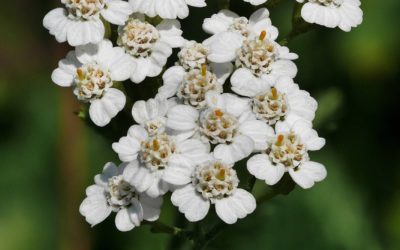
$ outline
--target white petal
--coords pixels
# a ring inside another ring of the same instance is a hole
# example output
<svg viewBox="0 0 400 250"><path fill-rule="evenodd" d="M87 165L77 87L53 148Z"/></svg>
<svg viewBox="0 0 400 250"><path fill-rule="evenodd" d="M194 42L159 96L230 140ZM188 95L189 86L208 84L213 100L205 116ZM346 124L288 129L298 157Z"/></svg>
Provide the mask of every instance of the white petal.
<svg viewBox="0 0 400 250"><path fill-rule="evenodd" d="M176 105L169 110L167 114L167 125L168 127L179 131L183 131L192 130L198 127L197 122L199 115L198 111L194 108L190 106L184 105Z"/></svg>
<svg viewBox="0 0 400 250"><path fill-rule="evenodd" d="M257 154L259 155L255 155L249 159L247 163L247 167L248 171L258 179L265 180L265 182L269 185L275 185L282 177L285 172L285 167L282 165L275 165L271 164L271 163L268 156L264 154Z"/></svg>
<svg viewBox="0 0 400 250"><path fill-rule="evenodd" d="M236 58L236 52L242 45L243 38L242 38L241 34L234 32L223 32L212 36L203 42L204 45L209 48L209 52L208 59L213 62L220 63L230 62Z"/></svg>
<svg viewBox="0 0 400 250"><path fill-rule="evenodd" d="M128 208L124 208L119 211L118 212L115 218L115 224L118 230L124 232L132 230L135 226L139 226L140 222L143 217L143 211L141 205L139 204L136 199L132 199L132 201L136 201L136 202L129 207Z"/></svg>
<svg viewBox="0 0 400 250"><path fill-rule="evenodd" d="M259 5L264 3L268 0L245 0L243 1L248 2L253 5Z"/></svg>
<svg viewBox="0 0 400 250"><path fill-rule="evenodd" d="M149 73L150 70L152 66L151 61L148 59L150 58L139 58L135 60L136 66L134 70L133 69L130 77L131 81L135 83L139 83L143 81Z"/></svg>
<svg viewBox="0 0 400 250"><path fill-rule="evenodd" d="M93 122L98 126L102 127L108 124L111 120L113 118L124 108L126 100L125 95L119 90L113 88L109 88L111 89L106 90L102 98L92 101L89 111L90 117Z"/></svg>
<svg viewBox="0 0 400 250"><path fill-rule="evenodd" d="M160 209L163 202L163 201L162 197L152 198L144 194L141 194L139 199L143 209L143 219L149 221L154 221L158 219L160 214Z"/></svg>
<svg viewBox="0 0 400 250"><path fill-rule="evenodd" d="M79 210L81 214L85 217L86 221L93 226L101 222L107 218L111 212L112 211L110 207L109 207L106 199L104 195L100 195L96 195L90 196L84 199L80 206Z"/></svg>
<svg viewBox="0 0 400 250"><path fill-rule="evenodd" d="M206 5L206 4L205 0L185 0L185 1L189 6L198 7L205 7Z"/></svg>
<svg viewBox="0 0 400 250"><path fill-rule="evenodd" d="M156 43L153 47L151 57L150 55L149 59L151 66L148 71L148 76L153 77L158 76L161 72L163 68L167 61L168 57L172 54L172 50L170 46L166 43L160 41Z"/></svg>
<svg viewBox="0 0 400 250"><path fill-rule="evenodd" d="M137 161L134 161L127 165L127 166L124 171L123 176L124 180L130 183L139 192L144 192L148 190L156 181L156 179L154 176L146 167L138 165Z"/></svg>
<svg viewBox="0 0 400 250"><path fill-rule="evenodd" d="M193 186L190 184L182 188L174 191L171 197L172 204L178 207L180 212L184 214L187 219L192 222L199 221L203 219L207 215L210 205L210 201L206 200L196 192Z"/></svg>
<svg viewBox="0 0 400 250"><path fill-rule="evenodd" d="M58 64L58 68L54 70L51 77L53 82L60 86L64 87L68 87L72 85L76 74L76 69L81 66L81 63L77 60L76 56L75 51L70 51L67 55L65 59L60 60Z"/></svg>
<svg viewBox="0 0 400 250"><path fill-rule="evenodd" d="M216 14L214 14L209 18L204 19L204 21L202 27L205 32L211 34L216 34L224 31L228 31L229 26L231 25L234 19L239 17L237 14L229 10L223 9L225 10L222 10Z"/></svg>
<svg viewBox="0 0 400 250"><path fill-rule="evenodd" d="M248 121L240 125L239 130L242 134L247 136L251 138L254 142L254 150L265 150L268 146L268 138L270 138L275 135L274 134L274 130L268 125L264 122L256 120L252 120L254 121Z"/></svg>
<svg viewBox="0 0 400 250"><path fill-rule="evenodd" d="M68 43L72 46L76 46L83 45L91 43L95 44L101 42L104 36L105 30L104 26L102 21L98 18L92 20L86 21L79 21L71 20L68 26L67 31L67 35Z"/></svg>
<svg viewBox="0 0 400 250"><path fill-rule="evenodd" d="M191 176L193 172L193 167L188 164L184 162L180 162L180 164L177 164L173 166L169 166L165 171L162 178L165 181L173 185L183 185L187 184L191 182Z"/></svg>
<svg viewBox="0 0 400 250"><path fill-rule="evenodd" d="M113 24L118 25L124 25L127 20L129 16L129 15L133 13L133 7L128 3L124 1L116 0L110 0L106 2L106 8L104 8L101 12L101 14L104 18L106 20Z"/></svg>
<svg viewBox="0 0 400 250"><path fill-rule="evenodd" d="M271 78L272 76L275 82L279 77L285 76L293 78L296 76L297 72L297 67L292 61L288 60L277 60L279 61L275 61L272 65L272 69L270 74Z"/></svg>
<svg viewBox="0 0 400 250"><path fill-rule="evenodd" d="M159 24L158 24L156 28L158 29L161 36L160 40L168 44L171 48L175 48L183 46L185 40L182 36L182 33L181 26L178 20L164 20Z"/></svg>
<svg viewBox="0 0 400 250"><path fill-rule="evenodd" d="M117 166L112 162L107 162L109 163L106 163L101 174L97 175L96 175L94 179L96 184L101 185L105 188L108 184L108 179L119 174L119 170Z"/></svg>
<svg viewBox="0 0 400 250"><path fill-rule="evenodd" d="M176 148L177 146L177 150L181 156L187 159L193 164L200 164L207 160L208 160L209 147L201 141L196 139L190 139L177 143Z"/></svg>
<svg viewBox="0 0 400 250"><path fill-rule="evenodd" d="M125 162L129 162L136 159L139 151L141 147L141 142L147 139L147 133L143 127L137 125L133 125L128 131L128 136L123 137L117 142L112 144L112 146L113 150L117 153L121 161Z"/></svg>
<svg viewBox="0 0 400 250"><path fill-rule="evenodd" d="M294 181L301 187L305 189L311 188L314 184L315 182L319 182L326 178L327 174L325 167L322 164L314 162L305 162L300 165L296 170L292 169L289 170L289 173Z"/></svg>
<svg viewBox="0 0 400 250"><path fill-rule="evenodd" d="M146 190L146 194L151 197L154 198L164 195L169 189L169 185L159 177L158 176L154 176L154 181L152 185Z"/></svg>
<svg viewBox="0 0 400 250"><path fill-rule="evenodd" d="M50 34L55 36L56 40L60 43L67 41L67 32L71 21L68 18L68 12L63 8L57 8L47 13L43 20L43 26L47 29L48 29Z"/></svg>
<svg viewBox="0 0 400 250"><path fill-rule="evenodd" d="M256 207L256 201L252 194L242 189L237 189L232 196L219 200L215 204L217 214L225 223L230 224L236 223L237 219L241 219L245 217L254 211Z"/></svg>
<svg viewBox="0 0 400 250"><path fill-rule="evenodd" d="M224 84L226 80L232 72L233 70L233 65L230 63L212 63L210 64L211 70L217 77L219 83Z"/></svg>
<svg viewBox="0 0 400 250"><path fill-rule="evenodd" d="M243 135L240 135L235 137L233 142L229 145L225 144L220 144L215 147L214 152L214 157L223 161L223 162L230 163L234 163L245 158L250 155L254 148L254 143L252 139L248 137Z"/></svg>
<svg viewBox="0 0 400 250"><path fill-rule="evenodd" d="M175 95L176 95L180 85L185 77L186 73L183 67L179 66L175 66L168 68L163 75L163 86L159 88L158 93L161 97L165 98L169 98Z"/></svg>
<svg viewBox="0 0 400 250"><path fill-rule="evenodd" d="M270 84L267 80L258 78L253 75L248 69L240 68L240 69L235 70L231 78L232 90L236 93L240 95L249 97L253 97L268 90L270 88Z"/></svg>

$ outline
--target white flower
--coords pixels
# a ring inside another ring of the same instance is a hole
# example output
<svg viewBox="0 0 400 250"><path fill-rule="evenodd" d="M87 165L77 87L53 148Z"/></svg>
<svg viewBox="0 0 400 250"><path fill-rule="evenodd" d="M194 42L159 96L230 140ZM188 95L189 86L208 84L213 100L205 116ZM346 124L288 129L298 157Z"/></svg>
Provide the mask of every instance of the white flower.
<svg viewBox="0 0 400 250"><path fill-rule="evenodd" d="M53 82L62 87L74 87L73 91L79 100L90 104L89 114L92 121L98 126L104 126L108 124L112 118L116 116L118 112L122 110L125 105L126 99L122 91L112 88L114 81L123 81L129 79L131 69L135 68L135 64L125 54L121 48L113 47L112 42L108 40L104 40L97 45L91 44L76 47L76 50L68 53L67 57L59 62L59 67L53 71L52 76Z"/></svg>
<svg viewBox="0 0 400 250"><path fill-rule="evenodd" d="M187 71L181 66L174 66L165 71L163 78L163 86L158 89L158 96L165 98L170 98L176 95L181 103L192 106L198 109L204 108L206 104L205 95L208 91L214 91L220 93L223 91L222 86L232 71L232 64L228 63L222 64L211 63L208 68L205 63L201 69L194 68Z"/></svg>
<svg viewBox="0 0 400 250"><path fill-rule="evenodd" d="M145 21L145 16L141 14L134 14L129 19L124 26L120 26L118 30L119 35L117 44L124 49L126 54L130 55L132 59L139 65L131 70L131 80L136 83L140 83L147 77L154 77L159 75L167 61L168 57L172 54L172 48L183 46L184 40L182 37L182 32L179 21L175 20L164 20L159 24L156 27Z"/></svg>
<svg viewBox="0 0 400 250"><path fill-rule="evenodd" d="M235 61L237 68L242 68L249 72L255 76L274 81L279 77L286 76L293 78L297 75L297 67L291 60L299 58L295 53L290 53L288 48L280 45L276 42L265 37L268 34L263 30L257 38L249 39L244 39L238 32L224 32L218 33L203 42L209 49L208 60L213 62L220 63ZM247 79L243 79L243 81L247 81Z"/></svg>
<svg viewBox="0 0 400 250"><path fill-rule="evenodd" d="M303 90L300 90L298 85L294 83L292 79L288 77L281 77L275 82L271 83L265 80L259 79L252 75L250 72L243 69L239 69L231 76L232 90L240 95L252 98L251 104L253 112L258 119L263 121L270 125L274 125L277 121L295 121L299 119L304 119L310 121L314 119L316 110L318 105L314 98L311 97L309 93Z"/></svg>
<svg viewBox="0 0 400 250"><path fill-rule="evenodd" d="M195 135L198 132L202 139L216 145L214 152L215 157L229 163L233 163L245 158L251 154L254 150L260 150L265 149L268 134L272 133L272 128L265 123L257 120L250 110L249 100L238 97L232 94L220 94L210 90L206 95L207 108L201 111L187 105L176 105L169 110L167 117L167 127L182 132Z"/></svg>
<svg viewBox="0 0 400 250"><path fill-rule="evenodd" d="M268 1L269 0L244 0L242 1L247 2L251 4L256 6L259 5L260 5Z"/></svg>
<svg viewBox="0 0 400 250"><path fill-rule="evenodd" d="M248 171L257 178L265 181L269 185L274 185L281 179L285 172L289 172L290 175L295 182L304 189L311 188L315 182L321 181L326 178L327 173L325 168L322 164L310 161L308 151L313 151L321 149L325 145L325 140L319 137L316 131L311 128L311 123L303 120L299 120L291 124L287 122L278 122L275 127L275 133L268 136L268 146L261 154L255 155L248 160L247 165Z"/></svg>
<svg viewBox="0 0 400 250"><path fill-rule="evenodd" d="M127 164L122 164L118 167L113 163L109 162L104 166L103 173L95 176L95 184L90 186L86 190L86 197L80 206L80 213L85 217L87 222L93 226L103 221L109 216L111 212L116 212L115 223L119 231L127 231L131 230L135 227L140 226L141 221L145 220L150 221L154 221L159 218L160 210L162 203L162 198L151 198L143 194L137 192L133 186L123 180L122 174Z"/></svg>
<svg viewBox="0 0 400 250"><path fill-rule="evenodd" d="M237 174L232 165L211 157L208 161L194 168L183 164L177 165L166 170L164 179L169 183L180 187L173 192L171 199L172 203L179 208L179 211L184 214L189 221L194 222L202 220L207 214L211 204L215 204L216 213L225 223L230 224L236 223L237 219L241 219L252 213L256 207L256 201L252 194L242 189L238 188L239 180Z"/></svg>
<svg viewBox="0 0 400 250"><path fill-rule="evenodd" d="M146 129L147 133L151 136L158 134L164 133L165 131L166 115L168 110L174 103L165 99L158 98L154 99L150 99L146 101L142 101L142 100L135 102L132 108L132 115L135 121L140 125Z"/></svg>
<svg viewBox="0 0 400 250"><path fill-rule="evenodd" d="M173 19L178 18L182 19L187 17L189 14L189 10L188 6L199 7L205 7L206 5L205 0L129 0L129 2L133 7L135 12L143 13L151 17L159 16L164 19Z"/></svg>
<svg viewBox="0 0 400 250"><path fill-rule="evenodd" d="M306 2L302 8L301 15L305 21L328 27L329 28L333 28L338 27L344 31L348 32L352 28L356 27L362 23L363 17L363 12L360 7L361 3L359 0L296 0L300 3Z"/></svg>
<svg viewBox="0 0 400 250"><path fill-rule="evenodd" d="M144 192L151 197L157 197L166 193L169 188L168 184L163 180L163 172L170 167L183 162L188 162L188 164L197 164L203 162L209 151L208 147L199 140L192 139L188 139L184 136L175 136L164 133L150 136L144 128L135 124L129 130L127 136L121 138L118 143L113 143L112 147L118 154L120 159L124 162L130 162L124 173L124 179L134 186L140 192Z"/></svg>
<svg viewBox="0 0 400 250"><path fill-rule="evenodd" d="M49 30L50 34L54 35L57 41L61 43L67 41L72 46L84 45L90 43L99 43L104 38L105 30L101 17L113 24L118 25L123 25L128 18L129 15L133 13L133 9L128 2L117 0L60 0L65 6L65 8L58 8L51 11L46 15L43 21L43 26Z"/></svg>
<svg viewBox="0 0 400 250"><path fill-rule="evenodd" d="M272 25L271 21L269 17L269 11L265 8L260 8L251 15L249 19L245 17L240 17L235 13L229 10L222 10L218 13L211 16L211 18L206 18L203 23L203 27L204 31L210 34L215 34L220 33L226 31L231 31L240 33L243 37L247 38L252 39L259 36L262 31L266 31L267 37L270 39L275 40L278 36L278 29Z"/></svg>

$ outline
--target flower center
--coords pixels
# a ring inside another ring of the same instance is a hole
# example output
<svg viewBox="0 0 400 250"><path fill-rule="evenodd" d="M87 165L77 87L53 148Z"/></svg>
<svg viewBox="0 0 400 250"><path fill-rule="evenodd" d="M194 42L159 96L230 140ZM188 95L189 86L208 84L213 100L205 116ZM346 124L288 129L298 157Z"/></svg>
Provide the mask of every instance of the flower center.
<svg viewBox="0 0 400 250"><path fill-rule="evenodd" d="M229 114L225 113L218 109L214 110L208 110L203 113L201 120L201 125L200 129L203 134L209 139L211 143L216 144L222 143L225 144L232 142L234 137L238 131L238 122L236 118Z"/></svg>
<svg viewBox="0 0 400 250"><path fill-rule="evenodd" d="M156 135L152 137L147 141L142 142L142 146L140 155L140 159L146 166L148 168L152 171L157 171L165 169L168 165L168 161L171 155L175 153L176 149L175 143L173 142L172 138L167 135L168 134L163 133L163 134Z"/></svg>
<svg viewBox="0 0 400 250"><path fill-rule="evenodd" d="M243 36L246 37L249 35L248 24L249 22L247 18L243 17L239 17L234 19L232 24L230 25L228 29L229 31L238 32Z"/></svg>
<svg viewBox="0 0 400 250"><path fill-rule="evenodd" d="M204 64L202 70L197 69L193 69L188 72L185 77L178 91L177 96L184 101L185 104L190 105L198 109L204 108L206 104L205 99L205 95L208 91L212 90L216 91L221 94L222 88L221 84L217 80L216 75L207 70L206 66Z"/></svg>
<svg viewBox="0 0 400 250"><path fill-rule="evenodd" d="M278 92L275 88L271 88L269 92L257 95L253 99L253 111L258 119L262 120L266 122L270 125L274 125L278 121L283 120L288 111L288 107L286 101L286 94Z"/></svg>
<svg viewBox="0 0 400 250"><path fill-rule="evenodd" d="M147 122L146 121L145 127L150 136L153 136L164 132L165 130L165 118L161 117L154 119Z"/></svg>
<svg viewBox="0 0 400 250"><path fill-rule="evenodd" d="M305 146L297 135L292 132L285 134L279 134L276 138L275 142L269 146L269 148L264 152L270 157L271 161L275 164L282 164L288 168L295 168L299 166L303 162L310 160Z"/></svg>
<svg viewBox="0 0 400 250"><path fill-rule="evenodd" d="M213 162L206 165L200 166L196 169L194 174L192 178L192 183L195 187L196 191L200 193L205 199L209 199L212 203L217 199L221 199L230 196L237 187L239 183L236 171L231 166L223 164L219 162Z"/></svg>
<svg viewBox="0 0 400 250"><path fill-rule="evenodd" d="M314 3L315 3L325 6L332 6L339 7L343 4L344 0L309 0L309 2Z"/></svg>
<svg viewBox="0 0 400 250"><path fill-rule="evenodd" d="M158 41L160 36L158 30L152 25L146 22L141 21L137 19L132 18L127 21L124 27L120 28L119 31L118 45L124 48L126 52L134 57L147 57L151 55L154 44Z"/></svg>
<svg viewBox="0 0 400 250"><path fill-rule="evenodd" d="M128 207L131 203L131 199L137 196L137 195L133 186L132 186L128 183L124 181L122 175L118 175L120 176L114 176L108 179L108 189L106 193L107 200L109 205L112 207L113 211L118 211L122 208L124 207Z"/></svg>
<svg viewBox="0 0 400 250"><path fill-rule="evenodd" d="M103 0L61 0L61 1L66 7L69 13L69 17L72 19L79 19L88 20L97 15L101 10L105 8L105 1Z"/></svg>
<svg viewBox="0 0 400 250"><path fill-rule="evenodd" d="M274 43L265 38L267 32L263 31L258 39L250 40L244 40L242 47L238 51L238 56L236 62L236 67L244 67L250 70L255 76L259 76L270 73L272 69L272 64L277 60L278 56L278 52L277 48Z"/></svg>
<svg viewBox="0 0 400 250"><path fill-rule="evenodd" d="M197 68L197 69L201 69L203 65L207 63L207 59L208 51L202 44L193 42L189 46L182 48L178 55L180 65L187 70Z"/></svg>
<svg viewBox="0 0 400 250"><path fill-rule="evenodd" d="M109 88L114 84L108 71L108 70L103 69L100 65L96 64L86 64L76 70L76 74L74 80L75 85L74 92L78 99L86 102L95 99L101 98L105 90Z"/></svg>

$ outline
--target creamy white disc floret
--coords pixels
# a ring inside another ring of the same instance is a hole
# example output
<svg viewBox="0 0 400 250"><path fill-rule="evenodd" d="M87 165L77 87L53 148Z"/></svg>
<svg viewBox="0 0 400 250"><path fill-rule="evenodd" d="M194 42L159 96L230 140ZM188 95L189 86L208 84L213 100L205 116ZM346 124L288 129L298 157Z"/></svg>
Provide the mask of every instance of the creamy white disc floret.
<svg viewBox="0 0 400 250"><path fill-rule="evenodd" d="M228 162L233 163L245 158L255 151L263 149L266 147L267 136L273 129L264 122L256 120L250 108L250 100L238 97L231 94L220 94L210 90L206 95L206 109L199 110L187 105L177 105L171 108L167 115L167 127L186 134L198 135L204 141L216 145L214 149L214 156L218 159Z"/></svg>
<svg viewBox="0 0 400 250"><path fill-rule="evenodd" d="M132 6L127 2L120 0L61 0L65 7L66 8L58 8L51 11L44 17L43 26L49 30L50 34L54 35L57 41L61 43L67 41L72 46L77 46L92 43L99 43L104 38L105 30L101 17L106 21L116 25L123 25L133 11Z"/></svg>
<svg viewBox="0 0 400 250"><path fill-rule="evenodd" d="M172 54L172 48L176 48L182 46L184 42L179 21L175 20L164 20L156 26L153 25L145 21L145 16L142 14L134 14L128 20L125 25L119 27L118 32L119 36L117 42L138 66L138 67L132 69L130 78L135 83L140 83L147 77L154 77L159 75L167 61L168 57Z"/></svg>
<svg viewBox="0 0 400 250"><path fill-rule="evenodd" d="M304 20L310 23L314 23L320 25L330 28L338 27L344 31L349 32L352 28L356 27L362 23L363 17L363 12L360 7L361 3L359 0L296 0L300 3L305 3L302 8L301 15Z"/></svg>
<svg viewBox="0 0 400 250"><path fill-rule="evenodd" d="M184 162L194 165L203 162L208 153L209 149L205 144L198 140L194 139L189 139L185 136L176 136L165 133L156 134L151 136L142 126L134 125L129 130L127 136L123 137L117 142L112 145L115 152L117 152L121 161L129 163L124 173L124 179L136 188L140 192L144 192L151 197L157 197L163 195L169 190L169 186L163 179L164 172L172 166Z"/></svg>
<svg viewBox="0 0 400 250"><path fill-rule="evenodd" d="M150 221L154 221L158 219L162 202L162 197L151 198L144 194L140 193L131 185L124 180L122 175L127 164L122 164L118 167L113 163L109 162L104 166L103 173L95 176L95 184L90 186L86 190L86 197L81 204L79 211L85 217L87 222L93 226L105 220L112 212L116 212L115 223L118 230L123 231L128 231L140 225L142 220Z"/></svg>
<svg viewBox="0 0 400 250"><path fill-rule="evenodd" d="M104 126L124 108L126 100L125 96L123 92L113 87L115 82L129 79L131 69L136 67L135 63L126 55L121 48L113 47L112 42L108 40L104 40L97 45L93 44L78 46L75 50L68 53L67 57L59 62L59 67L53 71L52 76L53 82L62 87L72 87L74 93L79 100L90 105L89 114L92 121L98 126Z"/></svg>
<svg viewBox="0 0 400 250"><path fill-rule="evenodd" d="M322 164L311 161L307 152L321 149L325 145L325 140L319 137L316 131L312 129L310 122L303 120L299 120L291 124L288 122L278 122L275 127L275 133L268 135L268 145L262 153L255 155L248 160L247 165L248 171L257 178L263 180L269 185L274 185L281 179L285 172L288 172L292 179L300 186L305 189L312 187L315 182L319 182L326 178L327 173L325 168Z"/></svg>
<svg viewBox="0 0 400 250"><path fill-rule="evenodd" d="M205 0L129 0L129 2L132 6L135 12L143 13L151 17L159 16L164 19L173 19L178 18L182 19L187 17L189 14L189 6L198 7L205 7L206 5Z"/></svg>
<svg viewBox="0 0 400 250"><path fill-rule="evenodd" d="M165 173L165 180L169 183L178 187L173 193L171 197L172 203L179 208L179 211L184 214L189 221L194 222L202 220L208 213L211 204L215 205L217 214L226 224L232 224L252 213L256 207L256 202L252 194L238 187L239 181L236 171L233 168L233 164L229 164L210 156L207 162L199 165L194 168L185 164L176 165L168 169Z"/></svg>

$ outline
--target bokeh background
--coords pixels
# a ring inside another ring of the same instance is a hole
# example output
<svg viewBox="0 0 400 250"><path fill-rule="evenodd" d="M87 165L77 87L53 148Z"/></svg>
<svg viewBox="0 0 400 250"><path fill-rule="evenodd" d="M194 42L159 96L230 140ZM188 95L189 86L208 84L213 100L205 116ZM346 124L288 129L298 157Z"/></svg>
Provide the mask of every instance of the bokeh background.
<svg viewBox="0 0 400 250"><path fill-rule="evenodd" d="M315 122L320 134L328 140L323 150L312 154L313 159L327 165L328 179L307 191L296 188L289 196L280 196L258 207L255 213L226 230L210 245L209 249L359 249L367 250L400 249L400 150L399 146L400 68L400 42L399 16L400 2L396 0L363 0L362 5L365 17L363 25L347 34L338 30L318 29L295 39L289 43L290 49L299 54L297 83L319 100L319 108ZM147 225L127 233L118 232L113 225L113 217L92 229L79 214L78 210L86 186L92 183L92 176L100 171L106 161L118 161L107 140L83 122L73 113L79 111L79 106L70 89L62 89L51 82L50 74L69 49L65 44L57 44L42 26L42 18L51 9L60 5L58 0L15 0L1 2L0 9L0 250L48 249L76 250L97 249L166 249L170 243L168 236L150 233ZM201 30L202 19L216 11L217 0L209 0L207 9L191 9L191 16L183 22L185 38L202 39L207 36ZM279 27L282 37L290 31L291 10L294 0L283 0L279 6L271 10L273 23ZM166 200L161 220L168 223L174 223L176 212ZM233 9L245 15L252 13L252 7L237 0L231 0ZM263 185L256 183L257 192L262 192ZM121 135L126 133L125 127L118 129ZM141 92L151 88L142 87Z"/></svg>

